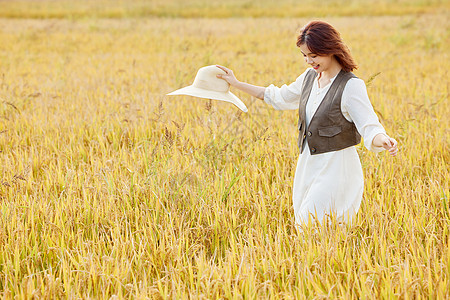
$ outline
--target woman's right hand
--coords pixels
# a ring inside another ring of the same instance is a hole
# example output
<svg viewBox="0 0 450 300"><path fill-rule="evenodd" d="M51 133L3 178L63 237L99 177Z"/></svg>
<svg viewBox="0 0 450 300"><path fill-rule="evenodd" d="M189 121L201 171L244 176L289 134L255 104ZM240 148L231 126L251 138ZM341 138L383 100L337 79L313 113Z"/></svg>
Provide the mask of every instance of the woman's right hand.
<svg viewBox="0 0 450 300"><path fill-rule="evenodd" d="M228 82L231 86L235 87L239 82L236 78L232 70L220 65L215 65L226 73L224 74L220 74L216 75L218 79L219 78L222 79Z"/></svg>
<svg viewBox="0 0 450 300"><path fill-rule="evenodd" d="M220 65L215 66L219 68L225 72L225 74L216 75L217 77L226 81L232 86L251 95L252 96L262 100L264 99L265 87L256 86L254 85L243 82L238 81L235 76L232 70Z"/></svg>

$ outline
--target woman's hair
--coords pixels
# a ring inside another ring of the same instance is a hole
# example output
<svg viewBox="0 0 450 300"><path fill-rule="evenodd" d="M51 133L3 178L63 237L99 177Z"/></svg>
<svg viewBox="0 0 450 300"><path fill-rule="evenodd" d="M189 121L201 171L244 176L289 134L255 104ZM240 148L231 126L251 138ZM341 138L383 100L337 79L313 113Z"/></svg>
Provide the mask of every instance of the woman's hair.
<svg viewBox="0 0 450 300"><path fill-rule="evenodd" d="M357 65L352 56L349 49L343 42L338 31L334 27L327 23L322 21L312 21L302 28L297 40L297 46L299 47L305 43L311 52L318 55L333 55L341 66L344 71L349 72L357 68Z"/></svg>

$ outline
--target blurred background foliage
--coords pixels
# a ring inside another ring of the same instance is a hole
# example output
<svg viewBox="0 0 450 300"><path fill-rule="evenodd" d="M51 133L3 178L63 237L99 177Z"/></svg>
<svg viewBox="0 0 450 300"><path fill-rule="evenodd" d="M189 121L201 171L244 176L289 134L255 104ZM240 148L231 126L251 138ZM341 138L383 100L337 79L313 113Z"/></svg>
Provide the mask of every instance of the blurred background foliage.
<svg viewBox="0 0 450 300"><path fill-rule="evenodd" d="M28 0L8 1L0 0L0 17L7 18L68 18L72 19L87 18L122 18L155 17L194 18L200 17L213 18L248 17L315 17L338 16L369 16L417 14L438 12L449 9L450 1L440 0L349 0L345 1L331 0L305 0L301 1L291 0L268 0L256 1L246 0L242 1L234 0L223 1L219 0L195 0L191 1L177 0L168 1L160 0L145 1L101 0L97 1L83 0L74 1L66 0L50 0L44 1Z"/></svg>

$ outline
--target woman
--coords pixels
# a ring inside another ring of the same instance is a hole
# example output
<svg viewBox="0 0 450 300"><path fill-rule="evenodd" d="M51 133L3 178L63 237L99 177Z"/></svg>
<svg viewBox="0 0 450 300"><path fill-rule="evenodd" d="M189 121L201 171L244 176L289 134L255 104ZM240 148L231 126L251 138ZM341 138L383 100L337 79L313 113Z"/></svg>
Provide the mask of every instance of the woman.
<svg viewBox="0 0 450 300"><path fill-rule="evenodd" d="M393 157L398 153L397 141L386 134L375 113L368 97L364 81L350 73L357 67L348 49L343 43L337 30L327 23L320 21L312 21L301 30L297 43L307 63L311 66L292 83L281 88L271 85L266 88L238 81L231 70L223 66L219 66L226 74L216 76L227 81L230 85L264 101L279 110L299 109L299 136L298 143L300 150L293 186L293 205L296 224L301 226L315 220L322 222L330 215L334 215L338 221L350 221L359 208L363 193L363 176L361 164L355 147L363 137L366 148L377 153L386 149Z"/></svg>

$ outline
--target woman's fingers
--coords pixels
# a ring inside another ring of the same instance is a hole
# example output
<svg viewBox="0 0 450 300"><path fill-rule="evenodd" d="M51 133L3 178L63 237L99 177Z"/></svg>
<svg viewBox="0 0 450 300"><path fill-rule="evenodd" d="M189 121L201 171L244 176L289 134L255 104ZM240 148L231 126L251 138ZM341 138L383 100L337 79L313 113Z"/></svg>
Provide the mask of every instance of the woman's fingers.
<svg viewBox="0 0 450 300"><path fill-rule="evenodd" d="M231 70L225 67L220 65L216 65L216 67L220 68L222 70L226 73L228 74Z"/></svg>
<svg viewBox="0 0 450 300"><path fill-rule="evenodd" d="M383 148L386 148L384 149L389 150L391 146L389 137L385 136L383 136L381 141L382 143Z"/></svg>
<svg viewBox="0 0 450 300"><path fill-rule="evenodd" d="M383 148L385 148L388 152L389 150L390 155L395 156L397 155L398 151L398 144L396 140L386 135L384 135L382 141Z"/></svg>
<svg viewBox="0 0 450 300"><path fill-rule="evenodd" d="M215 65L223 71L226 73L224 74L219 74L215 76L226 81L231 85L233 86L237 81L237 80L232 70L220 65Z"/></svg>
<svg viewBox="0 0 450 300"><path fill-rule="evenodd" d="M230 70L229 69L225 67L220 65L217 65L215 66L222 70L227 74L224 75L229 75L229 71L232 71ZM215 76L219 78L225 79L223 78L224 74L219 74Z"/></svg>
<svg viewBox="0 0 450 300"><path fill-rule="evenodd" d="M390 146L389 151L392 156L396 156L398 152L398 144L396 140L392 138L389 138L389 140Z"/></svg>

